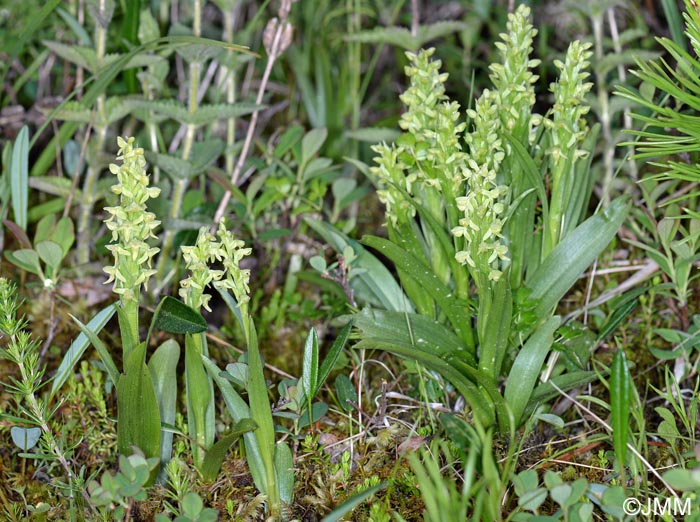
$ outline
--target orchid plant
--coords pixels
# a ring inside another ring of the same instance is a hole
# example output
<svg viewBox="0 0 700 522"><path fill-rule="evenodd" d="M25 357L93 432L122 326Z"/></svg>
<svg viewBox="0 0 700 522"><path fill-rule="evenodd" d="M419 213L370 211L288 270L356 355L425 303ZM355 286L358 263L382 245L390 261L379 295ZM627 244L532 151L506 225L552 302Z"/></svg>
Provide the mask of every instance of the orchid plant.
<svg viewBox="0 0 700 522"><path fill-rule="evenodd" d="M544 115L533 114L536 77L532 70L539 62L530 58L535 30L529 22L530 9L522 4L509 18L507 30L498 46L501 62L491 66L493 89L484 90L463 122L459 106L445 94L445 75L432 49L407 54L410 86L400 98L408 108L399 122L403 133L393 144L375 145L376 165L368 170L386 207L388 239L366 236L362 242L392 260L410 304L383 310L366 308L354 318L361 335L360 347L383 349L418 361L443 374L467 400L476 416L486 425L496 422L503 432L521 425L537 403L561 389L583 383L593 375L582 367L577 371L563 374L551 352L560 318L552 315L560 299L614 237L628 211L628 202L621 199L584 221L593 182L589 165L598 129L587 127L585 97L592 85L586 81L590 45L572 42L563 62L554 62L561 75L550 87L556 104ZM540 381L540 373L549 358L551 382Z"/></svg>

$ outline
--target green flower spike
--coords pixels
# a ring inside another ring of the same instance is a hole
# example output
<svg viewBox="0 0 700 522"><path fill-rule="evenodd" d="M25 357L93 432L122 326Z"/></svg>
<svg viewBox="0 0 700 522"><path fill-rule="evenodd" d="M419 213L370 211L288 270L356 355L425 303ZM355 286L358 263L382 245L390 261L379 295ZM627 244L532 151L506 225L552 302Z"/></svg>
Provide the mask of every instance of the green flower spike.
<svg viewBox="0 0 700 522"><path fill-rule="evenodd" d="M106 226L112 233L113 244L106 246L114 254L114 266L103 268L109 276L107 283L114 282L113 291L121 296L122 302L138 301L140 286L146 287L148 280L155 272L151 267L152 259L160 250L156 247L148 246L147 239L156 237L153 232L160 224L153 213L147 211L146 201L159 195L161 189L149 186L149 180L146 170L146 164L143 148L134 148L134 137L126 139L117 138L119 149L117 159L122 161L121 167L114 164L109 165L110 171L117 176L118 183L112 187L112 192L120 196L119 206L104 208L110 215L105 221Z"/></svg>
<svg viewBox="0 0 700 522"><path fill-rule="evenodd" d="M219 224L216 237L210 233L207 227L201 228L195 245L181 247L186 267L190 273L189 277L181 281L179 294L187 305L197 310L201 308L211 311L208 304L212 296L204 292L205 288L209 285L224 289L231 289L239 305L243 305L249 301L249 286L250 270L240 270L239 264L242 258L252 253L250 248L244 248L244 242L233 238L231 232L227 230L223 219ZM224 270L214 270L209 266L216 262L222 262Z"/></svg>
<svg viewBox="0 0 700 522"><path fill-rule="evenodd" d="M508 186L497 184L497 172L504 157L503 147L496 131L500 124L500 116L496 102L497 94L486 89L476 103L475 108L467 112L474 124L474 131L465 137L471 152L462 173L466 182L467 194L456 199L457 207L465 215L452 230L453 236L466 238L465 249L457 252L454 258L460 263L468 266L477 285L482 285L483 275L489 280L498 281L502 274L502 266L509 261L507 247L503 242L503 217L506 207L504 203L509 192Z"/></svg>
<svg viewBox="0 0 700 522"><path fill-rule="evenodd" d="M250 292L249 286L250 274L250 269L240 269L240 263L242 259L251 254L252 248L244 248L245 244L242 240L235 240L231 232L227 230L223 219L219 224L217 235L219 237L221 248L223 255L223 263L226 274L226 278L214 284L232 291L236 300L241 307L250 301Z"/></svg>

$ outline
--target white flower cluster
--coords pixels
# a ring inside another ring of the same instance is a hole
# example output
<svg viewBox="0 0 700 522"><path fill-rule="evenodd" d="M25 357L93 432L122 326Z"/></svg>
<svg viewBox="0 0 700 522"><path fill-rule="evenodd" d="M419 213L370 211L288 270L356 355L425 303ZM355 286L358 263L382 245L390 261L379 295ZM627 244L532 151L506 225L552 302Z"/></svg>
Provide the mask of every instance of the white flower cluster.
<svg viewBox="0 0 700 522"><path fill-rule="evenodd" d="M103 269L109 276L107 283L113 282L113 291L121 296L122 301L137 300L140 286L146 287L148 280L156 271L152 268L152 259L159 252L159 248L148 246L147 239L156 237L153 232L160 224L153 213L147 211L146 201L159 196L160 188L149 187L149 179L146 170L146 163L143 149L134 147L134 138L124 139L120 137L117 140L119 148L117 159L123 163L119 166L112 163L109 167L110 171L117 176L118 183L112 187L112 192L120 196L119 206L104 208L110 215L105 221L106 226L112 233L113 244L106 246L114 255L114 265Z"/></svg>
<svg viewBox="0 0 700 522"><path fill-rule="evenodd" d="M250 271L240 269L240 261L252 252L250 248L244 248L244 242L233 238L231 232L227 230L223 219L219 224L216 236L210 233L206 227L201 228L195 245L181 247L185 264L190 273L189 277L181 281L179 293L186 305L198 310L202 307L211 312L208 304L212 296L204 292L205 288L209 285L232 291L239 305L249 302L249 286ZM210 268L211 263L221 262L224 270L217 270Z"/></svg>
<svg viewBox="0 0 700 522"><path fill-rule="evenodd" d="M466 238L465 249L456 253L455 257L458 262L470 266L478 284L479 279L474 272L487 275L489 280L498 281L502 275L502 262L508 262L508 249L503 240L505 200L509 192L508 187L497 182L497 171L504 157L503 147L497 132L500 123L500 119L495 92L486 90L477 101L474 109L467 112L475 127L466 138L470 152L470 156L462 172L467 188L467 194L457 198L457 208L465 214L459 221L459 225L452 229L452 235Z"/></svg>
<svg viewBox="0 0 700 522"><path fill-rule="evenodd" d="M593 53L589 50L592 44L575 41L569 46L564 64L558 60L553 63L561 71L558 81L552 84L550 89L554 95L555 103L552 112L551 119L544 119L542 124L551 129L551 145L545 152L555 164L573 154L572 161L587 156L587 152L578 148L587 135L588 130L584 115L589 112L590 108L585 102L585 97L592 87L592 82L584 82L590 75L587 71L590 64L589 59Z"/></svg>

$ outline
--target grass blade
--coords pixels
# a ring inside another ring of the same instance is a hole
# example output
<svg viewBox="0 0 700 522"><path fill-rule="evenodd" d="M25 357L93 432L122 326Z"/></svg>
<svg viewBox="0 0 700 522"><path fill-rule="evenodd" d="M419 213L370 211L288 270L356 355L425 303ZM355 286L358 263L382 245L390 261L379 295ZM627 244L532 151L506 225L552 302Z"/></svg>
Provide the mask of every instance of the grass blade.
<svg viewBox="0 0 700 522"><path fill-rule="evenodd" d="M53 380L50 396L54 396L56 392L60 389L73 372L75 366L82 356L87 348L90 344L90 340L85 333L81 333L72 343L60 364ZM115 313L115 306L112 304L103 309L90 320L86 327L89 331L98 334ZM117 379L119 374L116 372Z"/></svg>
<svg viewBox="0 0 700 522"><path fill-rule="evenodd" d="M342 520L344 516L348 514L358 506L367 500L376 493L386 488L390 484L387 482L383 482L360 493L354 495L348 499L335 509L328 515L322 519L322 522L338 522Z"/></svg>

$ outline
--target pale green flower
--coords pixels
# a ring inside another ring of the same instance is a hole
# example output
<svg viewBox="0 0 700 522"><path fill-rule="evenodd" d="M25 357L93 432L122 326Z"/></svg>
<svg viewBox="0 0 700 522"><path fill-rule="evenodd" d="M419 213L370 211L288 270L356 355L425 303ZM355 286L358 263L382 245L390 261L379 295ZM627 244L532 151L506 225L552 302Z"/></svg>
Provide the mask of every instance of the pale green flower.
<svg viewBox="0 0 700 522"><path fill-rule="evenodd" d="M506 131L519 133L528 133L532 123L532 109L536 99L534 85L539 78L532 73L531 69L539 65L539 60L530 59L533 40L537 33L529 21L530 15L530 8L521 3L516 12L508 15L507 32L501 35L502 41L494 43L499 51L501 62L490 65L491 73L490 77L498 95L498 102L501 122Z"/></svg>
<svg viewBox="0 0 700 522"><path fill-rule="evenodd" d="M585 97L592 87L592 83L584 81L591 75L586 71L590 65L589 59L593 53L589 50L592 44L575 41L569 46L564 63L556 59L555 66L561 71L558 81L551 84L550 89L554 95L555 104L552 110L551 118L543 120L544 125L550 128L551 143L549 149L544 152L550 156L553 164L557 164L565 158L571 156L571 160L586 156L588 152L578 149L589 131L584 116L589 112L590 108L585 102Z"/></svg>
<svg viewBox="0 0 700 522"><path fill-rule="evenodd" d="M395 225L401 221L407 221L415 217L415 207L407 200L407 196L416 200L428 208L439 221L444 221L444 205L438 203L442 197L453 197L460 193L463 181L461 172L466 156L462 150L462 137L467 124L460 122L459 104L449 100L445 93L446 73L440 73L441 61L430 59L435 50L430 49L406 54L410 62L405 71L410 80L410 87L399 97L407 108L398 125L405 131L392 147L384 144L372 148L378 155L375 159L377 166L370 169L378 184L378 197L386 206L388 219Z"/></svg>
<svg viewBox="0 0 700 522"><path fill-rule="evenodd" d="M201 227L195 245L181 247L184 263L190 274L187 278L181 281L179 293L185 304L195 309L203 308L210 311L209 304L212 295L205 293L206 287L211 285L219 288L232 290L239 304L246 304L249 300L249 285L250 271L240 269L240 261L252 252L250 248L243 248L244 242L233 238L231 232L227 230L222 219L219 225L216 237L210 233L207 227ZM217 262L222 262L223 270L212 269L211 265Z"/></svg>
<svg viewBox="0 0 700 522"><path fill-rule="evenodd" d="M473 131L465 137L469 147L469 156L461 171L465 181L466 196L456 197L456 207L465 215L452 230L453 236L465 238L465 248L456 253L455 258L459 263L468 266L478 285L482 280L481 275L495 282L501 277L503 266L508 263L508 250L503 237L505 202L509 193L508 187L497 182L497 171L505 155L498 133L501 123L497 102L499 96L493 91L485 90L477 101L473 110L467 111L474 124Z"/></svg>
<svg viewBox="0 0 700 522"><path fill-rule="evenodd" d="M113 207L106 207L105 211L110 215L105 221L106 226L112 233L113 244L107 246L114 256L114 265L103 269L109 276L107 283L113 282L113 291L121 296L122 301L137 300L141 284L146 287L148 280L156 271L151 268L153 257L159 252L158 248L150 246L146 241L150 238L155 238L154 231L160 224L153 213L147 211L147 201L158 196L161 189L149 186L149 179L146 170L146 163L143 149L134 147L134 137L126 139L117 138L119 149L117 160L123 161L121 165L111 164L108 169L117 176L118 183L112 187L112 192L120 196L120 205Z"/></svg>

